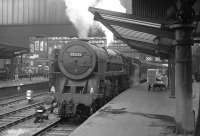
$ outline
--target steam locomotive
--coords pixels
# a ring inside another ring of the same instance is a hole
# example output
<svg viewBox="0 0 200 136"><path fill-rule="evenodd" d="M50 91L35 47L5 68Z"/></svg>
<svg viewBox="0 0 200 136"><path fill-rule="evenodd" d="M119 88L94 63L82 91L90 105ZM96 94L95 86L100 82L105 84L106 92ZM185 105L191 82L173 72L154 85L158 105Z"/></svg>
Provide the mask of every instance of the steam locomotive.
<svg viewBox="0 0 200 136"><path fill-rule="evenodd" d="M55 49L53 55L53 62L51 67L50 78L51 86L54 86L56 91L55 96L56 100L58 103L58 110L60 118L68 118L75 115L81 118L86 118L97 110L112 98L117 95L130 86L131 78L135 73L136 69L138 69L139 65L138 63L134 63L131 58L125 57L117 51L100 47L81 40L76 40L68 43L63 46L62 49Z"/></svg>

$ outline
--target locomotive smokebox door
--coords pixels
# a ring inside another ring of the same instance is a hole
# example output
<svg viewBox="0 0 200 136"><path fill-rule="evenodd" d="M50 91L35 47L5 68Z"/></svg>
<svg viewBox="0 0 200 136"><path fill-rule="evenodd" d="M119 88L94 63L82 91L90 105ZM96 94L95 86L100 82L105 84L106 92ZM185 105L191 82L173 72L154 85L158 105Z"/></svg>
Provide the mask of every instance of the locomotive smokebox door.
<svg viewBox="0 0 200 136"><path fill-rule="evenodd" d="M96 61L96 55L95 53L88 43L81 41L75 41L68 44L68 45L63 48L59 56L59 66L64 75L71 79L76 80L82 79L85 78L90 75L93 71L95 67Z"/></svg>

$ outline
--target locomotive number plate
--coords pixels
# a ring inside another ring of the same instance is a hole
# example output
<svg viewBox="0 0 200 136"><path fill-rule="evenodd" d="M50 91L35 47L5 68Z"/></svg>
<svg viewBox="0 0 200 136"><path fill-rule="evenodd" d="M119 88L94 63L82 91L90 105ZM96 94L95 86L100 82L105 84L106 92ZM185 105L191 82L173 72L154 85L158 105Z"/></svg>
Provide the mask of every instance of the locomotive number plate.
<svg viewBox="0 0 200 136"><path fill-rule="evenodd" d="M70 55L72 57L81 57L82 55L82 53L76 52L71 52Z"/></svg>

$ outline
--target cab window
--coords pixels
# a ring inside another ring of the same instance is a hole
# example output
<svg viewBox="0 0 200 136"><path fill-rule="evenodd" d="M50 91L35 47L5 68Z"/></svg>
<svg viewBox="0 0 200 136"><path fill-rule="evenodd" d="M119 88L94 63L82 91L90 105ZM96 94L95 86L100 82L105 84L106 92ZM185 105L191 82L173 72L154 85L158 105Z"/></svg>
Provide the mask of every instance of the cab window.
<svg viewBox="0 0 200 136"><path fill-rule="evenodd" d="M87 90L82 86L77 86L76 89L75 93L76 92L78 94L86 94L87 92Z"/></svg>
<svg viewBox="0 0 200 136"><path fill-rule="evenodd" d="M80 86L77 86L76 89L76 93L78 94L82 94L84 87Z"/></svg>
<svg viewBox="0 0 200 136"><path fill-rule="evenodd" d="M70 93L71 87L69 86L64 86L63 93Z"/></svg>

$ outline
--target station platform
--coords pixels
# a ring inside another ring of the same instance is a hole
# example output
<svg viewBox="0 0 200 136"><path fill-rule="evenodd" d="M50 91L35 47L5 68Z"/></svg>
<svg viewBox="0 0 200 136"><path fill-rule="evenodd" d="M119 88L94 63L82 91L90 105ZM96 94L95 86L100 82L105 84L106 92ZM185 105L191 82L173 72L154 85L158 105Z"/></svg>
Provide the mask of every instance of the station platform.
<svg viewBox="0 0 200 136"><path fill-rule="evenodd" d="M145 84L140 84L124 92L112 100L89 118L79 127L73 132L72 132L70 136L134 136L174 136L175 126L175 121L174 119L176 110L175 103L175 99L169 97L169 91L150 91L149 93ZM195 98L194 99L197 103L197 98L197 93ZM200 87L197 83L196 87ZM199 92L199 88L195 91Z"/></svg>
<svg viewBox="0 0 200 136"><path fill-rule="evenodd" d="M19 86L21 83L21 85L32 84L43 82L47 82L48 80L48 78L39 77L35 77L30 80L29 78L25 78L17 80L10 80L4 81L0 81L0 89L3 88L8 87Z"/></svg>
<svg viewBox="0 0 200 136"><path fill-rule="evenodd" d="M26 90L33 90L34 93L39 93L44 91L48 91L49 87L49 82L48 78L36 77L35 77L30 80L31 79L27 78L16 80L0 81L0 98L11 97L13 96L24 95L26 94ZM20 86L20 90L18 90L18 86Z"/></svg>

